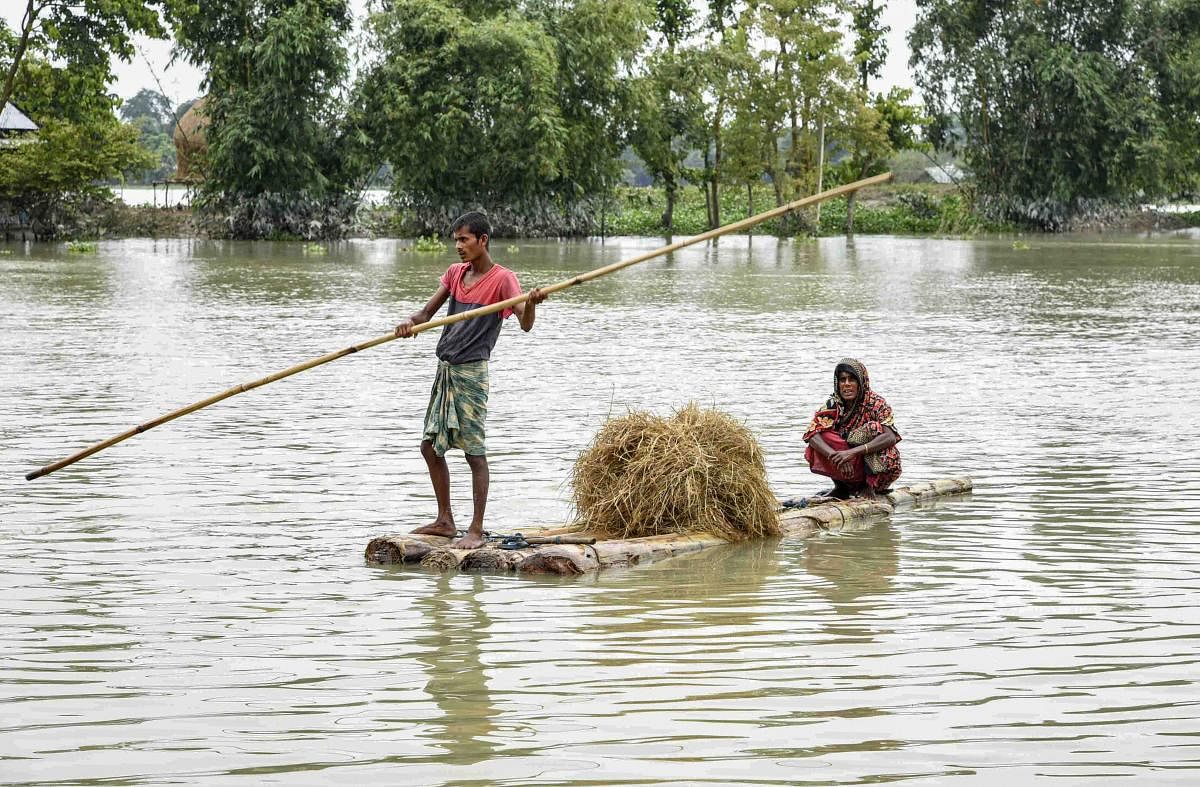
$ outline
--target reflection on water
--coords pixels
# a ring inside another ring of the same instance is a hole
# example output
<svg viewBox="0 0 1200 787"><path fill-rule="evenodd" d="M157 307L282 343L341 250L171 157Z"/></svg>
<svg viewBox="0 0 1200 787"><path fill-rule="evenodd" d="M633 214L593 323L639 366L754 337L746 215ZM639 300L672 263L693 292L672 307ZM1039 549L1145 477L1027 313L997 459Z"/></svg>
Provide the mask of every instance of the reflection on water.
<svg viewBox="0 0 1200 787"><path fill-rule="evenodd" d="M434 368L432 336L390 343L184 417L32 484L22 474L146 419L306 359L385 333L427 298L448 260L389 241L348 241L305 254L304 244L191 241L105 241L96 255L69 255L59 245L7 245L0 260L0 642L0 782L22 784L131 782L460 784L607 782L820 784L968 776L991 783L1057 779L1193 784L1200 738L1197 686L1200 462L1191 446L1200 363L1200 246L1184 235L1035 239L1015 250L1010 240L725 238L555 295L530 334L505 329L492 362L490 526L504 532L567 517L569 467L609 414L700 401L740 417L761 437L772 485L782 494L804 494L822 486L803 466L799 433L828 390L831 364L846 354L864 359L905 435L906 480L972 475L974 495L849 533L730 546L644 567L571 580L434 574L363 566L361 550L371 536L428 520L434 503L416 441ZM505 242L502 256L526 285L551 283L660 245L655 239ZM451 455L454 497L464 514L470 498L465 463Z"/></svg>
<svg viewBox="0 0 1200 787"><path fill-rule="evenodd" d="M495 741L500 731L499 711L490 701L485 664L482 659L484 640L490 636L491 623L486 610L478 597L486 588L484 578L476 577L467 587L455 590L447 577L441 576L427 594L421 594L414 599L413 606L424 625L414 636L414 644L424 649L414 658L423 665L429 677L424 689L441 713L441 719L432 719L420 736L428 739L448 756L449 762L468 765L486 761L496 753Z"/></svg>
<svg viewBox="0 0 1200 787"><path fill-rule="evenodd" d="M869 624L870 613L893 588L893 581L899 569L899 538L892 523L882 523L854 533L815 539L806 544L804 564L805 573L825 580L814 589L830 603L837 617L828 634L843 637L871 638L872 634Z"/></svg>

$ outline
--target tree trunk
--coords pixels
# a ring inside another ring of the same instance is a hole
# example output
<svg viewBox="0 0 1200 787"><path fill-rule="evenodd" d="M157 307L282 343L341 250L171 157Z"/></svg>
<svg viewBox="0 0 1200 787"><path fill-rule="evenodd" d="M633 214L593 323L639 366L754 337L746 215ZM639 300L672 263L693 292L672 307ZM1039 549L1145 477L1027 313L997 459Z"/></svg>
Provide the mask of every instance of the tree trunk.
<svg viewBox="0 0 1200 787"><path fill-rule="evenodd" d="M673 175L668 173L664 177L666 200L666 208L661 218L661 223L663 228L667 234L673 234L673 214L678 186Z"/></svg>
<svg viewBox="0 0 1200 787"><path fill-rule="evenodd" d="M2 93L0 93L0 113L11 97L15 81L15 77L24 54L27 48L32 29L36 19L36 11L34 5L34 0L28 0L26 10L22 20L21 36L14 54L12 63L6 75Z"/></svg>
<svg viewBox="0 0 1200 787"><path fill-rule="evenodd" d="M754 213L753 187L752 184L748 182L747 185L747 218L753 217ZM752 225L748 230L749 235L753 236L754 228Z"/></svg>
<svg viewBox="0 0 1200 787"><path fill-rule="evenodd" d="M819 193L823 188L823 178L825 135L824 114L822 110L819 120L818 152L817 173L817 182L816 191ZM819 236L820 233L821 203L818 202L816 206L816 231Z"/></svg>
<svg viewBox="0 0 1200 787"><path fill-rule="evenodd" d="M709 196L706 202L708 206L708 212L707 221L709 229L715 229L720 226L719 193L715 171L710 177L706 185L709 192Z"/></svg>
<svg viewBox="0 0 1200 787"><path fill-rule="evenodd" d="M710 151L706 150L703 157L704 165L704 174L700 184L704 194L705 200L705 205L706 223L711 222L712 210L712 195L709 182L710 174L712 171Z"/></svg>
<svg viewBox="0 0 1200 787"><path fill-rule="evenodd" d="M847 216L845 230L847 237L854 234L853 222L858 190L849 193L847 200ZM857 179L860 180L866 177L866 174L869 168L869 162L864 162L860 168Z"/></svg>
<svg viewBox="0 0 1200 787"><path fill-rule="evenodd" d="M778 170L774 167L767 168L767 174L771 179L775 202L775 207L780 207L785 204L783 186ZM784 213L779 219L779 228L781 236L789 233L791 224L791 213Z"/></svg>
<svg viewBox="0 0 1200 787"><path fill-rule="evenodd" d="M725 98L722 94L717 101L712 129L712 136L714 147L713 163L709 173L709 188L711 192L710 211L708 219L709 229L715 229L721 226L721 221L719 197L719 169L721 164L722 152L721 119L724 113L724 102Z"/></svg>

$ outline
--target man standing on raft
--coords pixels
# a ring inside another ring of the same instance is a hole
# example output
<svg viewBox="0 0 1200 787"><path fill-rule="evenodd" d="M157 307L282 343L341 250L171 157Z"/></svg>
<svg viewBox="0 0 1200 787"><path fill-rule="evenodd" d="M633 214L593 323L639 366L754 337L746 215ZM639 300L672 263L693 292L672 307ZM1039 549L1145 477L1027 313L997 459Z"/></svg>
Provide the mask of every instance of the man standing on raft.
<svg viewBox="0 0 1200 787"><path fill-rule="evenodd" d="M802 439L809 444L804 454L812 472L832 477L835 487L822 495L844 500L854 496L874 497L876 493L886 492L901 473L900 456L896 445L901 439L895 428L891 408L883 398L871 390L869 376L865 366L856 359L844 358L836 365L834 393L815 414Z"/></svg>
<svg viewBox="0 0 1200 787"><path fill-rule="evenodd" d="M526 300L500 312L468 319L445 326L435 351L439 361L424 422L421 450L428 468L438 507L436 520L412 532L453 538L457 533L451 509L449 471L444 455L449 448L462 448L472 474L473 518L465 536L450 546L460 549L476 549L485 543L483 524L489 485L489 473L485 445L485 426L489 386L488 361L504 320L515 311L523 332L533 329L536 305L547 298L537 287L529 292ZM489 253L490 223L482 213L470 212L457 219L450 228L461 263L450 265L426 306L395 327L397 337L411 337L415 326L431 320L448 298L450 315L497 303L521 294L515 273L493 261Z"/></svg>

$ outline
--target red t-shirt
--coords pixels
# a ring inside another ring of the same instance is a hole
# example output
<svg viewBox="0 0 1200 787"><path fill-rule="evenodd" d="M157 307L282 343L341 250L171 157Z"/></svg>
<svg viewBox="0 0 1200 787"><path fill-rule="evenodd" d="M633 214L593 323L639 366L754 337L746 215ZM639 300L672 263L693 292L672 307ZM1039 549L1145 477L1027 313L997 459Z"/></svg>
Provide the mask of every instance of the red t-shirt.
<svg viewBox="0 0 1200 787"><path fill-rule="evenodd" d="M515 274L510 270L496 263L484 276L468 287L463 286L463 279L471 263L457 263L450 266L440 281L451 292L448 301L448 316L504 301L520 294L521 289ZM469 319L447 326L440 337L436 352L439 359L454 363L464 363L488 359L498 337L503 319L513 314L510 307L499 312Z"/></svg>

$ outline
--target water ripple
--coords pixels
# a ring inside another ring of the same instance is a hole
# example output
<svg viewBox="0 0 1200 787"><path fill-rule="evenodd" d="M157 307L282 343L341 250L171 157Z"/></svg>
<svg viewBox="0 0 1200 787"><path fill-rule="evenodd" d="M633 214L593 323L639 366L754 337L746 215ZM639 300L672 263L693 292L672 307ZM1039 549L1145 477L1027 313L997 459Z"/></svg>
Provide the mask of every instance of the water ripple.
<svg viewBox="0 0 1200 787"><path fill-rule="evenodd" d="M432 372L432 336L387 345L226 401L27 485L23 473L176 407L388 330L430 293L446 261L406 252L390 241L346 241L317 259L290 244L159 241L102 242L99 254L80 259L49 246L17 246L0 260L0 400L8 417L0 423L0 675L0 780L13 784L168 783L580 783L828 784L962 779L1021 783L1039 778L1193 784L1200 766L1198 689L1200 465L1191 447L1200 356L1192 328L1200 308L1196 244L1168 238L1044 239L1019 252L1007 240L825 239L813 244L733 237L555 295L528 336L507 327L492 362L490 524L502 532L570 516L570 464L607 417L635 407L661 411L693 399L743 418L764 444L772 486L789 495L817 487L801 460L800 431L830 385L832 364L845 354L861 357L897 412L907 479L972 475L974 494L849 533L731 546L644 567L571 580L457 575L364 566L360 551L371 536L425 521L434 502L416 442ZM642 239L520 244L510 261L526 284L547 284L658 245ZM470 493L465 466L452 456L453 494L464 517Z"/></svg>

